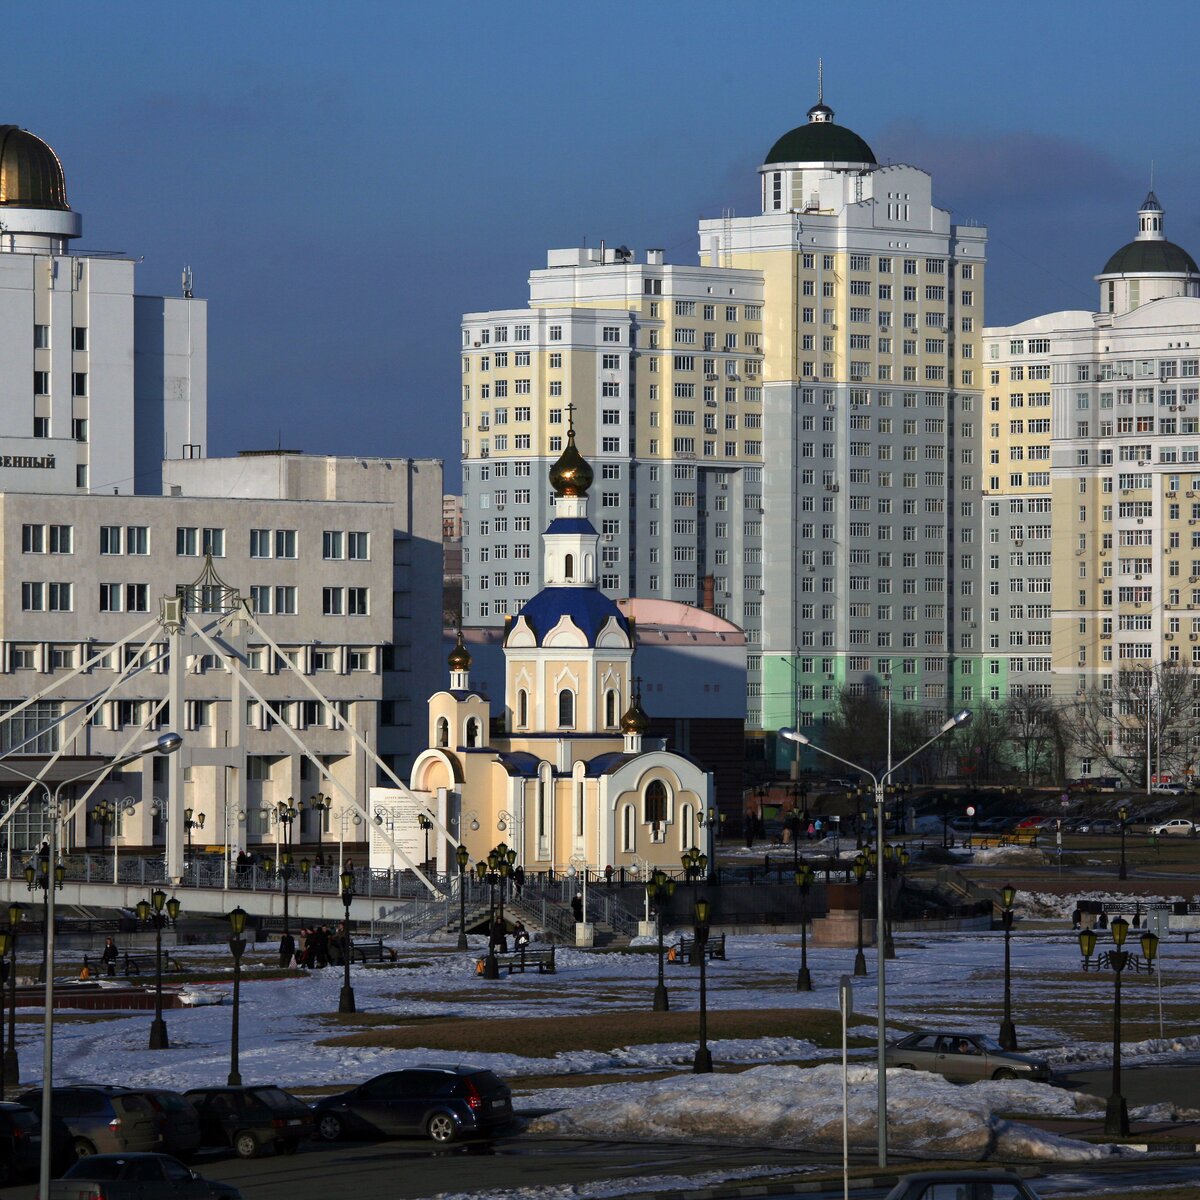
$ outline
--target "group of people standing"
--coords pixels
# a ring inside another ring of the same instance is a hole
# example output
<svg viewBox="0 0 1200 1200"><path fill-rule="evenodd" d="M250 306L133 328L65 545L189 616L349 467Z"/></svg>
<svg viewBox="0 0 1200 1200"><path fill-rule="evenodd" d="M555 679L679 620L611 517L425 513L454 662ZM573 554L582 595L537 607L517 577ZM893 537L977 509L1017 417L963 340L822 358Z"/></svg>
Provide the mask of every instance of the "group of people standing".
<svg viewBox="0 0 1200 1200"><path fill-rule="evenodd" d="M343 965L347 951L347 931L343 921L332 933L327 925L302 927L297 938L286 932L280 941L280 965L312 969L322 969L326 967Z"/></svg>

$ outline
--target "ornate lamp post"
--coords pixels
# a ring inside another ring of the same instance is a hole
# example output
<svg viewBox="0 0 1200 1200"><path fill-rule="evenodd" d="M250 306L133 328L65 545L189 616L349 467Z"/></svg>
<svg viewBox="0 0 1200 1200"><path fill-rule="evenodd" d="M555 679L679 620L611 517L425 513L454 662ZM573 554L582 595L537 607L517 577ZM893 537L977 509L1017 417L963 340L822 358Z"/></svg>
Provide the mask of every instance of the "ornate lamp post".
<svg viewBox="0 0 1200 1200"><path fill-rule="evenodd" d="M43 894L43 954L38 976L38 982L45 982L47 975L47 948L49 944L49 902L51 889L57 891L62 890L65 876L65 865L60 861L56 863L51 873L47 851L43 850L38 859L38 868L34 867L33 862L28 862L23 870L27 888L31 892L41 890Z"/></svg>
<svg viewBox="0 0 1200 1200"><path fill-rule="evenodd" d="M184 808L184 823L187 836L187 842L188 860L192 861L192 839L193 829L202 829L205 823L205 813L195 814L193 808Z"/></svg>
<svg viewBox="0 0 1200 1200"><path fill-rule="evenodd" d="M465 928L465 894L467 875L467 867L469 860L469 854L464 844L459 844L455 856L459 872L460 916L460 926L458 938L457 949L465 951L468 947L468 943Z"/></svg>
<svg viewBox="0 0 1200 1200"><path fill-rule="evenodd" d="M231 1063L227 1082L230 1087L241 1087L242 1081L238 1065L241 959L247 945L243 937L247 916L246 912L239 906L229 913L231 936L228 943L234 960L233 1004L231 1034Z"/></svg>
<svg viewBox="0 0 1200 1200"><path fill-rule="evenodd" d="M1128 815L1128 810L1123 804L1118 811L1120 823L1120 856L1119 879L1124 880L1128 879L1126 860L1126 826Z"/></svg>
<svg viewBox="0 0 1200 1200"><path fill-rule="evenodd" d="M424 813L418 813L417 818L418 824L424 835L424 853L422 861L422 866L429 862L429 834L433 827L433 821Z"/></svg>
<svg viewBox="0 0 1200 1200"><path fill-rule="evenodd" d="M813 871L810 864L806 863L795 871L794 879L801 896L801 916L802 950L801 964L798 973L796 987L798 991L810 991L814 990L807 962L807 928L809 919L808 896L813 879Z"/></svg>
<svg viewBox="0 0 1200 1200"><path fill-rule="evenodd" d="M700 948L700 980L699 1003L700 1007L699 1044L694 1058L693 1073L712 1073L712 1060L707 1041L706 978L706 956L704 949L708 940L710 908L709 902L702 898L696 901L694 907L694 944Z"/></svg>
<svg viewBox="0 0 1200 1200"><path fill-rule="evenodd" d="M323 849L323 834L326 814L330 811L332 804L332 799L318 792L308 800L309 809L316 814L317 838L317 848L315 864L319 868L324 866Z"/></svg>
<svg viewBox="0 0 1200 1200"><path fill-rule="evenodd" d="M356 1009L354 993L350 983L350 964L352 945L350 934L350 908L354 893L354 877L352 872L346 871L340 877L342 903L344 907L344 941L343 952L344 978L339 1001L339 1013L354 1013Z"/></svg>
<svg viewBox="0 0 1200 1200"><path fill-rule="evenodd" d="M675 881L660 870L656 870L645 885L648 901L655 915L658 947L657 956L658 976L653 998L652 1011L669 1011L669 1002L664 973L664 954L662 909L675 891Z"/></svg>
<svg viewBox="0 0 1200 1200"><path fill-rule="evenodd" d="M857 932L857 951L854 962L853 972L854 976L866 976L867 972L863 944L863 896L862 885L867 872L867 862L865 856L861 854L855 858L853 869L859 888L859 894Z"/></svg>
<svg viewBox="0 0 1200 1200"><path fill-rule="evenodd" d="M8 1039L3 1055L3 1066L5 1079L10 1079L15 1086L19 1081L19 1065L15 1039L17 966L17 931L24 912L23 906L14 902L9 905L8 912L10 935L10 948L9 995L10 1005L8 1015Z"/></svg>
<svg viewBox="0 0 1200 1200"><path fill-rule="evenodd" d="M138 918L143 922L152 921L155 930L156 942L155 1016L151 1026L149 1049L168 1049L169 1043L166 1026L162 1014L162 947L161 936L162 928L168 919L173 923L177 918L181 903L174 897L168 899L163 889L156 889L149 900L140 900L135 907Z"/></svg>
<svg viewBox="0 0 1200 1200"><path fill-rule="evenodd" d="M1147 974L1152 973L1158 946L1158 937L1150 931L1142 933L1141 940L1142 958L1123 950L1128 930L1128 922L1122 917L1115 917L1110 927L1116 949L1101 953L1096 960L1096 969L1108 968L1114 971L1113 1045L1112 1092L1106 1105L1105 1134L1124 1137L1129 1135L1129 1121L1126 1101L1121 1092L1121 977L1124 969L1132 969L1136 973L1144 969ZM1079 933L1079 942L1085 972L1091 969L1092 956L1096 950L1097 934L1091 929Z"/></svg>
<svg viewBox="0 0 1200 1200"><path fill-rule="evenodd" d="M1001 917L1004 934L1004 1013L999 1032L999 1043L1004 1050L1013 1051L1018 1049L1017 1037L1011 1013L1010 941L1013 922L1013 905L1017 890L1009 884L1001 889Z"/></svg>
<svg viewBox="0 0 1200 1200"><path fill-rule="evenodd" d="M105 799L94 806L89 815L92 822L99 828L101 853L105 853L108 830L113 827L117 816L117 805Z"/></svg>

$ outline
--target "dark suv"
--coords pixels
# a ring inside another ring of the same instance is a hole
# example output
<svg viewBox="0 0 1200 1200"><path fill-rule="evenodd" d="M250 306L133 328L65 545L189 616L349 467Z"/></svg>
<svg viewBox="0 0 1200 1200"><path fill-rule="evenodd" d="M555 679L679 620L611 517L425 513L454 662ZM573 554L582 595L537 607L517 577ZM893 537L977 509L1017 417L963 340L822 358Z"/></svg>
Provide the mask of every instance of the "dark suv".
<svg viewBox="0 0 1200 1200"><path fill-rule="evenodd" d="M119 1153L157 1150L161 1143L156 1116L149 1102L141 1095L129 1089L104 1085L78 1085L52 1088L51 1117L64 1125L71 1140L72 1157L80 1158L99 1153ZM17 1099L36 1113L41 1112L42 1090L36 1089L21 1094Z"/></svg>
<svg viewBox="0 0 1200 1200"><path fill-rule="evenodd" d="M40 1155L40 1123L38 1115L22 1104L0 1102L0 1186L7 1186L24 1177L36 1174Z"/></svg>
<svg viewBox="0 0 1200 1200"><path fill-rule="evenodd" d="M501 1131L512 1122L511 1092L507 1085L491 1071L466 1067L432 1065L404 1069L377 1076L348 1092L322 1098L314 1103L317 1132L324 1141L336 1140L344 1135L425 1136L443 1144L471 1134L489 1134Z"/></svg>
<svg viewBox="0 0 1200 1200"><path fill-rule="evenodd" d="M150 1088L133 1088L136 1092L147 1100L154 1111L162 1141L161 1148L167 1153L185 1159L201 1146L200 1122L197 1112L191 1101L180 1093L171 1090Z"/></svg>
<svg viewBox="0 0 1200 1200"><path fill-rule="evenodd" d="M185 1095L197 1111L200 1123L201 1143L206 1146L229 1146L241 1158L254 1158L268 1147L284 1153L294 1153L302 1142L313 1134L313 1118L309 1108L284 1090L274 1086L246 1086L191 1089Z"/></svg>

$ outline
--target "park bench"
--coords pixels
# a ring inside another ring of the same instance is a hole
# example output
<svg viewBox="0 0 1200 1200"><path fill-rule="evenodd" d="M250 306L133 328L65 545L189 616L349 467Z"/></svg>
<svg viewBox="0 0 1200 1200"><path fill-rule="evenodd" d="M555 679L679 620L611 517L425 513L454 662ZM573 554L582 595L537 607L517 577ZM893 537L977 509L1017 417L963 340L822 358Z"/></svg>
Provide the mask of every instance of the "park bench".
<svg viewBox="0 0 1200 1200"><path fill-rule="evenodd" d="M496 954L496 959L499 966L507 969L509 975L516 971L523 973L536 967L538 973L556 974L555 949L552 945L545 948L523 948L509 952Z"/></svg>
<svg viewBox="0 0 1200 1200"><path fill-rule="evenodd" d="M691 962L695 938L684 935L670 949L667 960L687 963ZM718 935L710 935L704 945L705 956L711 961L715 959L726 960L726 935L723 933Z"/></svg>
<svg viewBox="0 0 1200 1200"><path fill-rule="evenodd" d="M351 962L357 961L364 964L373 963L396 962L398 953L393 949L384 945L382 938L378 938L362 942L351 942Z"/></svg>
<svg viewBox="0 0 1200 1200"><path fill-rule="evenodd" d="M126 977L137 976L144 974L154 975L156 963L155 955L142 953L138 954L125 953L122 957L120 973ZM85 953L82 966L88 969L89 976L96 977L108 976L108 972L104 963L98 959L93 960ZM175 956L164 950L162 954L163 973L182 972L182 968Z"/></svg>

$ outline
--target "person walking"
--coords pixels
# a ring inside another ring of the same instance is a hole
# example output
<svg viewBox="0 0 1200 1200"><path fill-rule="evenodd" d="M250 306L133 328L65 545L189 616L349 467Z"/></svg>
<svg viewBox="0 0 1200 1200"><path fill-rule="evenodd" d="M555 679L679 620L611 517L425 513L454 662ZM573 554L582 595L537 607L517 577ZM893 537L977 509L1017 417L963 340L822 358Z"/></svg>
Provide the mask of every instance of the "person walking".
<svg viewBox="0 0 1200 1200"><path fill-rule="evenodd" d="M583 898L581 892L577 892L571 902L571 906L575 922L578 924L583 922Z"/></svg>
<svg viewBox="0 0 1200 1200"><path fill-rule="evenodd" d="M107 937L100 957L106 973L110 976L115 976L117 963L119 958L119 951L112 937Z"/></svg>
<svg viewBox="0 0 1200 1200"><path fill-rule="evenodd" d="M519 865L515 869L513 875L513 882L515 890L517 896L520 898L525 880L525 872L523 866Z"/></svg>

